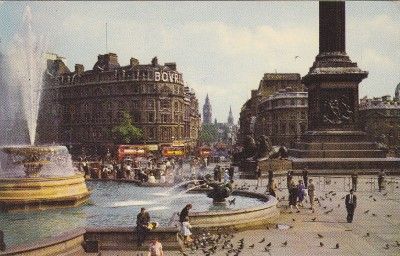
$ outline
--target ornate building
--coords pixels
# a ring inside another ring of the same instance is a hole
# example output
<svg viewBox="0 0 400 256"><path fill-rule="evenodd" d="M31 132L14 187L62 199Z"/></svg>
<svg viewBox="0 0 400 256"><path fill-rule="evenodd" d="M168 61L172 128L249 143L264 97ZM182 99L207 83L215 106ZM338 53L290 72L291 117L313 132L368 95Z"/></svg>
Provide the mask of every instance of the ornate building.
<svg viewBox="0 0 400 256"><path fill-rule="evenodd" d="M359 107L361 124L362 125L372 141L383 142L389 147L389 155L394 156L400 156L400 101L398 97L394 97L393 101L390 95L371 99L365 98L361 99ZM396 89L395 95L399 92Z"/></svg>
<svg viewBox="0 0 400 256"><path fill-rule="evenodd" d="M295 142L299 140L301 135L307 130L307 125L308 97L307 92L299 91L294 91L289 87L279 91L265 98L259 103L255 129L255 136L258 137L262 135L267 135L271 140L274 145L283 145L287 147L293 146Z"/></svg>
<svg viewBox="0 0 400 256"><path fill-rule="evenodd" d="M75 70L71 72L60 58L49 59L45 80L39 123L39 139L41 143L51 143L55 142L72 146L76 149L82 147L100 146L100 150L113 145L111 129L120 123L123 111L129 112L132 117L134 125L142 129L144 136L142 142L148 144L168 144L175 140L185 141L191 144L197 140L200 118L197 99L193 91L184 86L182 74L178 72L175 63L166 63L161 66L155 56L150 64L139 64L138 59L130 58L130 64L126 66L120 66L117 55L113 53L98 55L98 60L92 70L85 71L83 65L75 64Z"/></svg>
<svg viewBox="0 0 400 256"><path fill-rule="evenodd" d="M268 134L272 137L273 143L280 144L282 143L277 139L284 136L288 141L290 137L297 136L297 134L288 135L281 127L277 130L272 129L270 133L267 126L267 123L272 123L274 124L290 122L281 120L281 118L287 118L279 115L286 115L291 116L295 114L300 117L291 121L297 120L296 127L301 127L300 123L302 123L301 112L304 111L304 107L306 104L302 106L297 104L290 107L282 106L268 108L267 105L271 102L276 102L275 104L282 102L289 101L288 106L290 106L290 97L294 97L296 103L298 99L297 92L304 92L304 86L301 82L300 74L296 73L265 73L261 81L257 90L251 90L251 97L243 106L240 113L238 139L239 144L243 143L244 139L248 135L254 136L256 138L264 134ZM290 90L290 94L282 94L286 90ZM285 131L289 132L290 128L290 124ZM281 131L281 135L276 134L277 131ZM285 99L277 99L284 96ZM261 110L260 107L263 102L263 106ZM270 99L272 95L276 95Z"/></svg>
<svg viewBox="0 0 400 256"><path fill-rule="evenodd" d="M211 124L212 122L212 108L209 99L208 94L207 94L204 105L203 106L203 123L206 124Z"/></svg>

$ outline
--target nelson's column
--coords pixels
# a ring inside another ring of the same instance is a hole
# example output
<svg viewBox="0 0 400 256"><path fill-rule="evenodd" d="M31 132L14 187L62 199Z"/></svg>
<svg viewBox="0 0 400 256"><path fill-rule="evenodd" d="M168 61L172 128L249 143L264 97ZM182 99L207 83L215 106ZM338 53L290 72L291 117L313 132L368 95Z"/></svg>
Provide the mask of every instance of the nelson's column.
<svg viewBox="0 0 400 256"><path fill-rule="evenodd" d="M386 152L377 143L368 141L367 134L360 128L358 117L359 100L358 91L359 83L368 76L368 72L360 70L356 63L351 61L346 53L345 36L345 2L319 2L319 53L307 75L301 79L308 89L308 130L302 137L301 141L297 143L294 149L290 149L289 153L293 160L293 169L299 169L303 168L316 169L354 169L393 168L400 165L399 159L392 159L386 158Z"/></svg>

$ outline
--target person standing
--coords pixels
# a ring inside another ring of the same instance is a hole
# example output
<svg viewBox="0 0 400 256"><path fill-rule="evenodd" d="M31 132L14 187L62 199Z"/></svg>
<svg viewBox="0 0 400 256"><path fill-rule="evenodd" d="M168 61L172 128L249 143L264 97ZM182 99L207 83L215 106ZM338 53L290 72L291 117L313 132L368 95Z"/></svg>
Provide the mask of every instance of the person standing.
<svg viewBox="0 0 400 256"><path fill-rule="evenodd" d="M273 172L273 171L274 170L270 169L268 171L268 184L271 184L273 180L273 175L274 177Z"/></svg>
<svg viewBox="0 0 400 256"><path fill-rule="evenodd" d="M305 168L302 173L304 184L305 188L308 188L308 170Z"/></svg>
<svg viewBox="0 0 400 256"><path fill-rule="evenodd" d="M287 187L289 191L290 189L290 185L292 182L293 177L293 173L292 171L288 171L287 174Z"/></svg>
<svg viewBox="0 0 400 256"><path fill-rule="evenodd" d="M256 170L256 174L257 180L256 189L260 186L262 186L262 174L260 166L257 163Z"/></svg>
<svg viewBox="0 0 400 256"><path fill-rule="evenodd" d="M137 224L136 228L137 236L137 247L142 246L146 238L147 234L149 230L148 227L150 220L150 216L148 212L147 212L145 208L141 208L141 210L139 214L137 216L137 220L136 224Z"/></svg>
<svg viewBox="0 0 400 256"><path fill-rule="evenodd" d="M303 183L303 180L299 180L298 182L297 189L297 194L298 202L299 206L303 207L303 203L305 194L305 187Z"/></svg>
<svg viewBox="0 0 400 256"><path fill-rule="evenodd" d="M231 181L233 181L234 175L234 166L230 166L229 171L229 176Z"/></svg>
<svg viewBox="0 0 400 256"><path fill-rule="evenodd" d="M378 175L378 187L380 193L383 188L384 190L384 186L385 174L383 170L380 170L380 171Z"/></svg>
<svg viewBox="0 0 400 256"><path fill-rule="evenodd" d="M308 189L308 193L310 202L311 209L313 214L315 211L314 205L315 193L315 185L313 184L313 180L311 179L309 179Z"/></svg>
<svg viewBox="0 0 400 256"><path fill-rule="evenodd" d="M357 191L357 186L358 174L355 172L353 172L351 176L352 185L352 189L353 191Z"/></svg>
<svg viewBox="0 0 400 256"><path fill-rule="evenodd" d="M347 222L350 223L353 221L354 212L357 204L357 197L353 194L354 190L352 189L351 189L349 194L347 196L346 194L345 203L347 211Z"/></svg>
<svg viewBox="0 0 400 256"><path fill-rule="evenodd" d="M276 195L277 185L274 179L272 179L268 185L268 190L269 194L275 197L276 199Z"/></svg>
<svg viewBox="0 0 400 256"><path fill-rule="evenodd" d="M191 235L190 227L191 228L189 221L189 211L192 207L192 204L187 204L182 210L179 215L179 220L181 224L181 234L183 235L185 244L189 243L192 241L190 237Z"/></svg>
<svg viewBox="0 0 400 256"><path fill-rule="evenodd" d="M158 238L154 238L156 239L152 239L151 243L150 243L148 256L164 256L162 245L159 241Z"/></svg>
<svg viewBox="0 0 400 256"><path fill-rule="evenodd" d="M297 192L297 187L294 182L295 181L291 180L289 186L289 206L291 210L291 212L292 214L293 206L297 209L297 213L301 212L300 211L297 205L297 196L298 190Z"/></svg>

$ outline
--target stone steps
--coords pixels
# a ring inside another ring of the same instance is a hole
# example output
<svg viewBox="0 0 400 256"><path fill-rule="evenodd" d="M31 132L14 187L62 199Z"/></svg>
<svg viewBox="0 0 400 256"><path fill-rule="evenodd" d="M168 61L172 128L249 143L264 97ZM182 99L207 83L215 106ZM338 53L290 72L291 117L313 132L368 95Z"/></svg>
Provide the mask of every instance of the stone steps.
<svg viewBox="0 0 400 256"><path fill-rule="evenodd" d="M292 157L305 158L385 158L385 152L381 150L325 150L324 149L318 150L307 150L295 149L291 149L290 148L289 153Z"/></svg>
<svg viewBox="0 0 400 256"><path fill-rule="evenodd" d="M303 169L305 168L317 170L340 169L352 170L371 169L400 169L400 158L292 158L293 169Z"/></svg>
<svg viewBox="0 0 400 256"><path fill-rule="evenodd" d="M295 144L295 148L301 150L370 150L377 149L377 147L376 143L372 142L338 142L334 143L334 142L321 143L313 142L315 143L300 142Z"/></svg>

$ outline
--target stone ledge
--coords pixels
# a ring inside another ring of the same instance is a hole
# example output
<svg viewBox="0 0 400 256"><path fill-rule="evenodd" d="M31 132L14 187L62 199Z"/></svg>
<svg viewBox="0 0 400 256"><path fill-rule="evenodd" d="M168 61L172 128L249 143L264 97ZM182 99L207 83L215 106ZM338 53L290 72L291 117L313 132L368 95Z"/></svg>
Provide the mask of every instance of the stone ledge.
<svg viewBox="0 0 400 256"><path fill-rule="evenodd" d="M7 249L3 252L0 252L0 255L22 255L56 255L60 253L65 252L76 247L76 246L80 246L83 241L83 237L85 232L86 232L84 228L77 228L63 233L59 235L47 238L41 241L37 241L29 243L25 245L18 245L12 246Z"/></svg>

